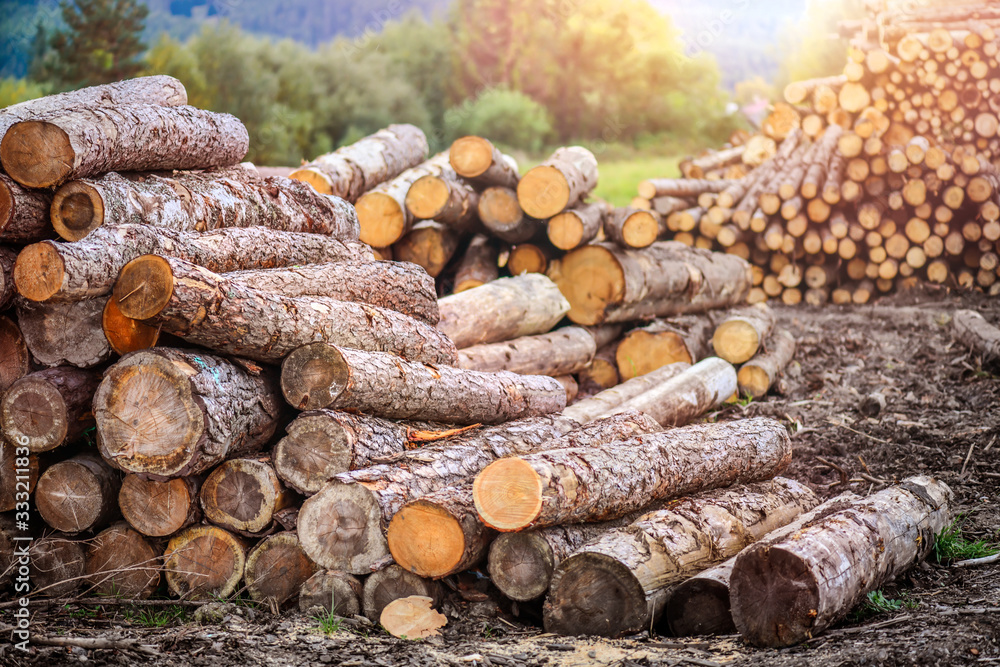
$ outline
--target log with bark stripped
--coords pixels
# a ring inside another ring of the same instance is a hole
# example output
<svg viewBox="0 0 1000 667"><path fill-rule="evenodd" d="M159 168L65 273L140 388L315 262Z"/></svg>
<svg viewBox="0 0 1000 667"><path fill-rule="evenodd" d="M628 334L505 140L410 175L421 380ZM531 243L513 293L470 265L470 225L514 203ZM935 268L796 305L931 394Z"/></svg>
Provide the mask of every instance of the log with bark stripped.
<svg viewBox="0 0 1000 667"><path fill-rule="evenodd" d="M588 366L596 353L595 339L588 330L582 327L571 326L558 329L546 334L520 337L506 342L476 345L459 350L457 366L464 369L490 372L505 371L528 375L546 375L554 377L576 373Z"/></svg>
<svg viewBox="0 0 1000 667"><path fill-rule="evenodd" d="M458 175L481 188L494 187L516 188L520 177L516 161L512 157L503 154L486 138L475 136L465 136L454 140L449 149L449 162Z"/></svg>
<svg viewBox="0 0 1000 667"><path fill-rule="evenodd" d="M0 425L6 437L35 453L52 450L65 443L74 441L94 424L91 402L100 380L98 373L73 367L57 367L30 374L14 382L4 394L0 403Z"/></svg>
<svg viewBox="0 0 1000 667"><path fill-rule="evenodd" d="M143 536L129 527L125 522L119 522L96 535L89 543L86 555L85 570L86 593L101 597L118 597L126 599L146 599L158 588L162 566L159 554Z"/></svg>
<svg viewBox="0 0 1000 667"><path fill-rule="evenodd" d="M294 503L294 495L284 488L268 459L246 458L231 458L215 468L202 484L199 494L199 501L205 517L210 522L233 532L250 536L270 528L276 512Z"/></svg>
<svg viewBox="0 0 1000 667"><path fill-rule="evenodd" d="M795 353L796 343L794 338L788 331L779 329L774 331L766 341L765 350L746 363L742 365L737 374L737 379L740 391L756 399L764 396L777 381L780 374L791 361Z"/></svg>
<svg viewBox="0 0 1000 667"><path fill-rule="evenodd" d="M102 319L107 297L100 297L67 303L34 303L21 298L17 300L17 319L23 339L35 361L44 366L51 367L69 365L81 368L91 368L99 365L111 358L113 352L103 333Z"/></svg>
<svg viewBox="0 0 1000 667"><path fill-rule="evenodd" d="M144 535L152 537L167 537L200 520L201 514L198 504L198 491L200 484L198 477L177 477L165 481L147 480L136 474L127 474L123 480L118 496L118 504L124 518L132 528Z"/></svg>
<svg viewBox="0 0 1000 667"><path fill-rule="evenodd" d="M519 204L526 214L537 219L547 219L552 217L583 200L597 186L598 176L598 165L595 156L588 149L578 146L558 148L550 157L537 166L527 172L517 185L517 196Z"/></svg>
<svg viewBox="0 0 1000 667"><path fill-rule="evenodd" d="M54 236L49 213L52 197L50 192L24 188L5 174L0 173L0 242L27 243L35 242Z"/></svg>
<svg viewBox="0 0 1000 667"><path fill-rule="evenodd" d="M606 389L590 397L579 401L563 410L562 414L581 423L586 423L610 414L615 408L632 399L675 377L690 368L690 364L679 362L663 366L646 374L634 378Z"/></svg>
<svg viewBox="0 0 1000 667"><path fill-rule="evenodd" d="M707 315L683 315L673 318L657 320L643 327L634 329L623 336L616 351L616 361L620 377L624 381L649 373L663 366L680 362L692 364L707 356L712 332L712 319Z"/></svg>
<svg viewBox="0 0 1000 667"><path fill-rule="evenodd" d="M253 600L264 601L279 607L299 594L300 590L319 568L303 552L294 531L285 531L266 537L247 554L244 575L247 592Z"/></svg>
<svg viewBox="0 0 1000 667"><path fill-rule="evenodd" d="M486 234L477 234L470 241L460 261L455 275L453 293L459 293L482 285L497 279L499 275L498 264L498 251Z"/></svg>
<svg viewBox="0 0 1000 667"><path fill-rule="evenodd" d="M404 171L394 178L384 182L369 190L358 198L355 205L361 230L360 237L362 241L374 247L388 247L405 236L413 224L414 218L405 205L405 198L410 188L419 178L429 175L439 175L445 170L451 171L448 161L448 153L444 152Z"/></svg>
<svg viewBox="0 0 1000 667"><path fill-rule="evenodd" d="M198 600L225 598L234 593L245 572L246 546L241 538L217 526L202 525L189 528L174 536L169 542L163 556L163 567L168 590L172 594L185 599Z"/></svg>

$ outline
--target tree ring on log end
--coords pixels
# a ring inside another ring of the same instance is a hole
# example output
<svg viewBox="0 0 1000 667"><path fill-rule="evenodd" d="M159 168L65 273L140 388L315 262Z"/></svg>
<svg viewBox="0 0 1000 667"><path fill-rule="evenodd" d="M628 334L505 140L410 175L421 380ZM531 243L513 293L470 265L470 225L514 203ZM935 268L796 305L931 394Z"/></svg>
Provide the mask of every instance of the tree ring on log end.
<svg viewBox="0 0 1000 667"><path fill-rule="evenodd" d="M529 464L519 458L506 458L495 461L485 468L474 480L473 489L475 507L483 522L488 526L501 531L512 531L526 527L539 515L542 505L542 484L540 476Z"/></svg>
<svg viewBox="0 0 1000 667"><path fill-rule="evenodd" d="M526 214L537 219L548 219L566 209L569 203L570 189L565 177L557 168L547 165L541 165L529 171L520 180L517 187L517 194L520 205Z"/></svg>
<svg viewBox="0 0 1000 667"><path fill-rule="evenodd" d="M585 552L568 558L561 563L554 577L545 607L544 626L546 631L570 635L595 635L613 638L643 630L648 622L648 608L644 590L634 574L618 561L604 554Z"/></svg>
<svg viewBox="0 0 1000 667"><path fill-rule="evenodd" d="M125 317L138 320L148 319L156 315L164 309L170 300L173 293L173 272L167 259L157 255L144 255L129 262L123 267L115 284L113 296L118 303L118 308Z"/></svg>
<svg viewBox="0 0 1000 667"><path fill-rule="evenodd" d="M65 266L62 258L54 246L46 241L28 246L20 252L15 263L13 275L17 292L27 299L39 302L46 301L58 292L64 280Z"/></svg>
<svg viewBox="0 0 1000 667"><path fill-rule="evenodd" d="M159 339L160 329L127 317L122 314L117 301L113 295L107 301L102 316L102 327L109 344L117 354L122 355L132 352L155 347Z"/></svg>
<svg viewBox="0 0 1000 667"><path fill-rule="evenodd" d="M284 482L301 493L309 495L318 492L326 481L335 475L350 470L353 460L352 439L343 427L324 415L313 415L297 417L287 428L287 435L279 441L274 450L275 469Z"/></svg>
<svg viewBox="0 0 1000 667"><path fill-rule="evenodd" d="M659 225L653 214L648 211L640 211L631 214L622 225L622 237L629 246L635 248L645 247L656 241L659 233Z"/></svg>
<svg viewBox="0 0 1000 667"><path fill-rule="evenodd" d="M119 492L119 506L125 520L139 532L150 537L163 537L173 534L182 528L187 521L192 502L191 489L183 478L175 478L164 482L142 479L136 475L126 475Z"/></svg>
<svg viewBox="0 0 1000 667"><path fill-rule="evenodd" d="M504 594L513 599L520 601L528 601L539 597L546 592L556 564L554 555L547 541L535 532L523 531L501 534L491 545L488 566L491 579Z"/></svg>
<svg viewBox="0 0 1000 667"><path fill-rule="evenodd" d="M770 387L770 379L765 370L757 366L746 365L741 367L738 373L738 385L742 391L755 398L760 398L764 396Z"/></svg>
<svg viewBox="0 0 1000 667"><path fill-rule="evenodd" d="M808 639L819 607L818 585L807 563L798 556L780 548L772 547L760 547L741 554L735 564L730 580L730 597L739 632L753 644L764 647L783 647Z"/></svg>
<svg viewBox="0 0 1000 667"><path fill-rule="evenodd" d="M371 491L359 484L348 484L334 481L325 485L321 491L303 502L298 518L298 535L304 551L315 562L326 569L343 570L353 574L369 574L373 563L389 555L388 547L382 531L382 517L381 510Z"/></svg>
<svg viewBox="0 0 1000 667"><path fill-rule="evenodd" d="M289 404L300 410L318 409L330 405L344 389L349 379L350 370L339 350L333 346L323 343L313 343L299 348L290 353L282 364L281 381L282 391Z"/></svg>
<svg viewBox="0 0 1000 667"><path fill-rule="evenodd" d="M62 443L66 438L69 426L66 403L57 388L42 378L27 376L13 383L4 395L0 409L0 421L3 425L6 436L13 442L17 442L20 437L29 438L29 450L33 452L49 451Z"/></svg>
<svg viewBox="0 0 1000 667"><path fill-rule="evenodd" d="M484 173L493 163L493 146L488 140L477 136L466 136L455 140L449 149L449 162L457 174L465 178L475 178Z"/></svg>
<svg viewBox="0 0 1000 667"><path fill-rule="evenodd" d="M171 592L186 599L205 599L213 597L226 597L233 593L244 573L245 555L243 546L237 538L223 529L212 526L197 526L188 529L171 539L164 554L166 581Z"/></svg>
<svg viewBox="0 0 1000 667"><path fill-rule="evenodd" d="M579 246L582 241L585 226L575 211L565 211L551 218L548 223L548 238L555 247L564 250L570 250Z"/></svg>
<svg viewBox="0 0 1000 667"><path fill-rule="evenodd" d="M268 464L254 459L231 459L218 467L207 477L200 491L201 506L208 520L227 529L256 533L265 529L271 522L280 490L276 475Z"/></svg>
<svg viewBox="0 0 1000 667"><path fill-rule="evenodd" d="M424 577L433 578L444 576L453 571L462 559L466 547L464 535L461 526L455 517L434 503L418 500L403 507L393 518L387 530L388 547L396 563L405 569Z"/></svg>
<svg viewBox="0 0 1000 667"><path fill-rule="evenodd" d="M100 502L102 487L100 480L88 467L74 461L65 461L53 465L42 474L37 483L35 490L35 499L38 511L47 524L59 531L69 533L77 533L91 527L101 514L102 506Z"/></svg>
<svg viewBox="0 0 1000 667"><path fill-rule="evenodd" d="M22 121L10 127L0 142L0 160L9 176L22 185L31 188L43 188L60 184L71 174L75 163L75 153L68 134L61 128L54 124L41 121Z"/></svg>
<svg viewBox="0 0 1000 667"><path fill-rule="evenodd" d="M619 303L623 300L626 286L624 271L611 251L599 246L586 246L568 254L563 258L557 284L561 292L571 304L571 308L567 315L576 324L594 325L603 322L607 305Z"/></svg>
<svg viewBox="0 0 1000 667"><path fill-rule="evenodd" d="M735 633L736 629L732 619L729 600L729 589L720 582L705 578L690 580L682 584L684 594L682 600L676 603L669 601L665 606L661 625L666 628L675 636L685 636Z"/></svg>
<svg viewBox="0 0 1000 667"><path fill-rule="evenodd" d="M313 187L319 194L332 195L333 191L332 181L330 177L315 169L311 168L305 168L296 170L289 174L288 178L301 181L306 183Z"/></svg>
<svg viewBox="0 0 1000 667"><path fill-rule="evenodd" d="M432 219L437 217L448 203L451 193L449 188L445 181L438 176L426 175L416 180L411 186L407 193L405 201L407 207L414 216L421 219Z"/></svg>
<svg viewBox="0 0 1000 667"><path fill-rule="evenodd" d="M367 192L359 199L355 206L360 226L360 241L374 247L382 248L390 246L401 238L406 230L406 215L400 203L392 196L383 192Z"/></svg>
<svg viewBox="0 0 1000 667"><path fill-rule="evenodd" d="M54 196L50 211L52 224L59 236L68 241L78 241L103 224L104 216L104 206L102 198L96 188L81 181L72 181L59 189Z"/></svg>
<svg viewBox="0 0 1000 667"><path fill-rule="evenodd" d="M733 364L743 363L751 359L759 348L761 342L757 331L752 324L738 319L734 319L722 323L715 331L712 342L714 350L723 359Z"/></svg>

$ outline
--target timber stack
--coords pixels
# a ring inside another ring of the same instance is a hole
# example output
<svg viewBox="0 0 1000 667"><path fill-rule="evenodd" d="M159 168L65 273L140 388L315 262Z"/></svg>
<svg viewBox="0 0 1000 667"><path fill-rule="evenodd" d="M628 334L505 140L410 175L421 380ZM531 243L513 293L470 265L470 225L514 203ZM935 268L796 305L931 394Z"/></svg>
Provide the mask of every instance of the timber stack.
<svg viewBox="0 0 1000 667"><path fill-rule="evenodd" d="M442 578L485 567L506 601L544 600L545 625L555 632L619 636L661 623L667 593L684 580L743 552L765 564L731 568L733 600L779 584L766 576L767 553L743 550L762 539L773 549L786 548L781 529L820 502L805 485L780 477L792 458L786 427L769 417L691 424L739 393L760 397L776 385L796 346L765 304L747 305L753 274L745 259L662 239L660 218L613 210L587 198L597 181L597 162L587 149L567 146L524 175L486 139L468 136L429 160L426 138L415 126L393 125L283 176L264 175L243 163L249 136L239 119L186 106L183 85L169 77L147 77L46 98L0 111L0 222L1 461L0 538L0 566L10 559L19 513L36 512L46 526L32 546L35 595L212 598L244 594L276 608L292 603L392 625L413 594L434 606L446 598ZM947 517L949 492L940 482L921 478L900 486L885 502L904 503L913 522L842 537L821 522L799 523L810 539L907 545L840 589L816 589L823 616L812 621L816 632L837 619L851 601L927 552L934 527ZM804 578L823 576L822 547L794 544ZM701 177L731 153L695 163ZM749 625L746 634L762 644L786 641L765 636ZM842 512L880 511L871 498Z"/></svg>

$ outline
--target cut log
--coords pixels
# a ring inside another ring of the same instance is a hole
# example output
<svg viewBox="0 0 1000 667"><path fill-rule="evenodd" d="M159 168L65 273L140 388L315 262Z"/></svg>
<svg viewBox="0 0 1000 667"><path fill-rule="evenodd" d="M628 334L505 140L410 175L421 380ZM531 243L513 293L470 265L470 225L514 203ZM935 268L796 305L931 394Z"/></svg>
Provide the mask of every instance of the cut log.
<svg viewBox="0 0 1000 667"><path fill-rule="evenodd" d="M143 536L127 526L126 522L119 522L98 534L90 542L86 553L85 574L86 593L101 597L118 597L126 599L145 599L155 592L159 584L161 567L159 554Z"/></svg>
<svg viewBox="0 0 1000 667"><path fill-rule="evenodd" d="M32 541L29 548L33 594L56 598L69 596L82 585L85 571L85 557L84 542L67 538L58 534L53 534Z"/></svg>
<svg viewBox="0 0 1000 667"><path fill-rule="evenodd" d="M118 496L118 504L123 516L132 528L144 535L152 537L165 537L171 535L196 522L202 517L197 503L199 483L196 477L179 477L165 481L145 480L134 474L125 475Z"/></svg>
<svg viewBox="0 0 1000 667"><path fill-rule="evenodd" d="M680 198L695 198L704 193L720 193L733 185L733 181L721 180L695 179L651 179L641 182L638 186L639 196L649 199L665 196Z"/></svg>
<svg viewBox="0 0 1000 667"><path fill-rule="evenodd" d="M199 499L205 518L212 523L237 533L250 535L259 533L271 527L275 512L292 504L294 498L282 485L268 459L234 458L223 462L208 475L201 487Z"/></svg>
<svg viewBox="0 0 1000 667"><path fill-rule="evenodd" d="M475 136L465 136L454 140L449 149L449 162L456 173L481 188L497 186L516 189L519 179L519 174L516 161L512 157L503 154L486 138Z"/></svg>
<svg viewBox="0 0 1000 667"><path fill-rule="evenodd" d="M796 341L790 333L784 330L776 330L766 339L765 350L758 354L752 359L741 367L737 375L738 383L740 392L756 399L763 397L777 381L780 374L791 361L795 353Z"/></svg>
<svg viewBox="0 0 1000 667"><path fill-rule="evenodd" d="M547 235L551 243L557 248L567 251L575 249L588 243L595 238L604 226L604 219L608 211L608 206L600 201L587 204L580 205L553 216L547 223Z"/></svg>
<svg viewBox="0 0 1000 667"><path fill-rule="evenodd" d="M507 342L477 345L462 349L458 357L458 368L488 372L507 371L527 375L546 375L554 377L576 373L590 365L596 351L595 339L586 328L572 326L561 328L546 334L521 337Z"/></svg>
<svg viewBox="0 0 1000 667"><path fill-rule="evenodd" d="M357 241L360 227L353 206L340 198L321 195L301 182L282 178L261 178L255 171L243 165L233 167L168 174L105 174L96 178L76 180L64 185L55 193L51 208L52 223L59 236L68 241L79 241L101 225L142 224L180 231L206 231L222 228L262 226L283 231L316 233L347 241Z"/></svg>
<svg viewBox="0 0 1000 667"><path fill-rule="evenodd" d="M288 177L309 183L318 193L339 196L353 203L365 192L397 176L407 169L418 165L426 159L428 152L428 143L425 135L418 127L407 124L394 124L354 143L320 156L292 172Z"/></svg>
<svg viewBox="0 0 1000 667"><path fill-rule="evenodd" d="M413 183L407 192L405 202L408 212L417 220L434 220L460 232L471 231L475 226L479 195L473 187L449 168L439 174L422 176Z"/></svg>
<svg viewBox="0 0 1000 667"><path fill-rule="evenodd" d="M39 462L37 456L18 456L16 443L12 443L5 438L0 438L0 512L9 512L15 509L19 501L19 494L26 490L30 494L34 491L39 475ZM0 570L0 583L2 583L4 570ZM27 468L27 476L21 470ZM26 466L19 465L26 462Z"/></svg>
<svg viewBox="0 0 1000 667"><path fill-rule="evenodd" d="M617 345L617 341L598 349L590 365L577 374L578 382L587 391L602 391L613 387L621 383L616 364L615 355Z"/></svg>
<svg viewBox="0 0 1000 667"><path fill-rule="evenodd" d="M688 368L669 380L656 385L648 390L614 408L609 414L615 414L621 411L637 410L650 416L664 426L680 426L691 422L721 404L737 392L737 373L731 364L715 357L709 357Z"/></svg>
<svg viewBox="0 0 1000 667"><path fill-rule="evenodd" d="M544 415L560 411L565 407L565 391L561 384L549 377L520 375L504 371L491 373L409 362L387 353L367 352L315 342L295 350L283 363L281 382L286 401L300 409L328 408L358 411L383 417L404 419L417 418L455 424L498 423L524 417Z"/></svg>
<svg viewBox="0 0 1000 667"><path fill-rule="evenodd" d="M298 519L298 533L304 549L321 566L361 574L369 572L373 564L390 555L383 532L393 517L406 503L444 488L465 482L497 458L569 445L592 446L610 439L623 438L659 428L651 419L633 412L579 428L577 422L561 417L532 418L481 429L455 437L438 446L425 447L387 460L382 464L339 475L318 493L304 502Z"/></svg>
<svg viewBox="0 0 1000 667"><path fill-rule="evenodd" d="M416 595L430 598L435 605L443 598L443 591L441 583L420 577L393 563L386 568L371 574L365 581L362 594L362 609L365 616L377 624L383 611L393 601Z"/></svg>
<svg viewBox="0 0 1000 667"><path fill-rule="evenodd" d="M4 174L0 172L0 242L27 243L39 241L53 236L49 213L52 197L51 192L26 189Z"/></svg>
<svg viewBox="0 0 1000 667"><path fill-rule="evenodd" d="M508 255L507 266L508 271L514 276L526 273L547 273L552 260L556 255L556 251L543 241L536 243L521 243L511 247Z"/></svg>
<svg viewBox="0 0 1000 667"><path fill-rule="evenodd" d="M153 228L145 225L124 225L115 227L105 226L93 232L84 240L73 243L43 242L25 248L19 255L14 274L16 287L21 295L33 301L75 301L110 294L121 269L130 261L147 253L181 258L219 273L250 269L257 269L342 261L367 261L373 258L371 249L359 243L342 241L321 235L278 231L261 228L229 228L203 234Z"/></svg>
<svg viewBox="0 0 1000 667"><path fill-rule="evenodd" d="M561 273L557 283L571 306L567 316L575 322L588 325L694 312L739 304L744 301L751 286L752 276L749 264L737 256L690 248L679 242L657 242L642 250L624 250L609 244L590 245L567 254L561 261Z"/></svg>
<svg viewBox="0 0 1000 667"><path fill-rule="evenodd" d="M453 363L456 352L450 340L433 327L389 309L315 296L287 297L251 287L249 280L234 281L184 260L153 255L147 255L131 261L123 268L115 285L115 297L124 315L211 349L264 362L277 362L302 345L319 339L356 348L392 352L408 358L433 363Z"/></svg>
<svg viewBox="0 0 1000 667"><path fill-rule="evenodd" d="M684 315L673 318L658 320L646 326L632 330L624 335L616 350L616 361L619 374L623 381L647 374L661 367L681 362L692 364L707 356L709 352L709 341L713 330L711 319L706 315Z"/></svg>
<svg viewBox="0 0 1000 667"><path fill-rule="evenodd" d="M453 293L459 293L482 285L497 279L499 275L498 266L498 251L486 234L478 234L471 239L456 271Z"/></svg>
<svg viewBox="0 0 1000 667"><path fill-rule="evenodd" d="M254 454L272 437L279 418L281 402L274 376L269 372L244 361L244 368L222 358L195 351L159 348L129 354L107 370L94 398L94 412L97 424L98 443L102 456L123 470L161 479L200 473L227 458Z"/></svg>
<svg viewBox="0 0 1000 667"><path fill-rule="evenodd" d="M551 330L567 312L570 306L555 284L546 276L538 274L527 274L519 276L499 279L483 286L439 299L440 319L438 327L461 349L477 344L500 342L523 336L545 333Z"/></svg>
<svg viewBox="0 0 1000 667"><path fill-rule="evenodd" d="M122 477L95 453L85 452L50 466L39 479L34 494L36 506L41 516L47 524L59 531L72 534L102 528L117 517L118 510L117 499Z"/></svg>
<svg viewBox="0 0 1000 667"><path fill-rule="evenodd" d="M617 208L605 217L604 222L605 237L610 241L616 243L621 246L639 249L644 248L666 235L667 229L664 218L654 211L648 211L631 208Z"/></svg>
<svg viewBox="0 0 1000 667"><path fill-rule="evenodd" d="M988 323L979 312L968 310L957 310L952 317L952 324L955 337L960 343L982 357L984 362L989 363L1000 359L1000 330Z"/></svg>
<svg viewBox="0 0 1000 667"><path fill-rule="evenodd" d="M718 356L734 364L740 364L754 357L775 324L774 314L764 303L730 311L725 319L716 328L712 338L713 349ZM786 287L794 287L798 285L786 285Z"/></svg>
<svg viewBox="0 0 1000 667"><path fill-rule="evenodd" d="M131 103L122 106L76 108L42 114L12 125L0 141L0 162L8 175L26 187L43 188L110 171L128 171L194 169L237 164L245 156L249 147L249 137L246 127L235 116L198 109L190 106L169 107Z"/></svg>
<svg viewBox="0 0 1000 667"><path fill-rule="evenodd" d="M0 424L7 438L34 453L52 450L65 443L74 441L94 425L91 403L100 380L98 373L71 367L58 367L33 373L14 382L3 396L0 406Z"/></svg>
<svg viewBox="0 0 1000 667"><path fill-rule="evenodd" d="M650 628L659 619L668 589L695 572L736 554L749 544L814 507L819 501L807 486L791 480L778 478L749 486L703 492L646 515L628 526L610 531L588 543L560 563L553 575L544 610L545 630L561 634L583 634L616 637Z"/></svg>
<svg viewBox="0 0 1000 667"><path fill-rule="evenodd" d="M539 220L526 215L517 200L517 194L514 189L503 187L492 187L486 189L480 197L477 209L480 220L493 236L509 243L520 243L528 241L536 236L542 224Z"/></svg>
<svg viewBox="0 0 1000 667"><path fill-rule="evenodd" d="M103 333L102 322L103 311L107 298L100 297L69 303L33 303L23 299L17 301L18 324L24 341L35 360L41 365L51 367L69 365L81 368L91 368L99 365L111 358L113 352Z"/></svg>
<svg viewBox="0 0 1000 667"><path fill-rule="evenodd" d="M253 600L264 601L279 607L299 594L301 587L317 572L317 566L305 555L300 546L295 531L285 531L267 537L263 540L247 554L244 575L247 592Z"/></svg>
<svg viewBox="0 0 1000 667"><path fill-rule="evenodd" d="M154 347L160 342L161 332L158 328L152 327L127 317L122 314L116 298L112 294L106 301L102 315L102 329L110 347L117 354L121 356L129 353Z"/></svg>
<svg viewBox="0 0 1000 667"><path fill-rule="evenodd" d="M556 380L562 384L566 392L566 404L569 405L574 401L579 393L579 384L573 375L564 375L555 377Z"/></svg>
<svg viewBox="0 0 1000 667"><path fill-rule="evenodd" d="M444 170L451 171L448 161L447 152L440 153L425 161L404 171L391 180L386 181L369 190L358 198L355 205L361 230L360 235L361 241L378 248L390 246L405 236L409 231L414 221L412 214L406 209L405 200L407 193L414 182L424 176L441 174Z"/></svg>
<svg viewBox="0 0 1000 667"><path fill-rule="evenodd" d="M774 647L791 645L815 636L848 613L867 593L880 587L924 558L933 548L936 535L948 524L953 493L944 483L929 477L911 477L901 483L861 500L790 536L760 542L739 556L734 565L730 585L733 619L742 636L753 645Z"/></svg>
<svg viewBox="0 0 1000 667"><path fill-rule="evenodd" d="M785 101L793 105L803 104L818 88L825 86L831 88L838 89L847 82L847 78L842 75L837 75L829 77L811 79L800 81L792 82L786 85L784 89L783 94Z"/></svg>
<svg viewBox="0 0 1000 667"><path fill-rule="evenodd" d="M582 423L587 423L609 414L616 408L626 402L677 376L690 368L690 364L679 362L663 366L646 374L635 377L619 385L610 387L590 397L577 402L563 410L562 415Z"/></svg>
<svg viewBox="0 0 1000 667"><path fill-rule="evenodd" d="M546 160L526 173L520 180L517 186L517 198L521 207L528 215L537 219L548 219L577 204L596 187L598 178L598 165L595 156L588 149L578 146L559 148Z"/></svg>
<svg viewBox="0 0 1000 667"><path fill-rule="evenodd" d="M447 623L447 617L433 609L434 599L421 595L414 595L395 600L386 605L379 617L379 624L392 636L404 639L421 639L429 637L440 636L439 628L444 627Z"/></svg>
<svg viewBox="0 0 1000 667"><path fill-rule="evenodd" d="M23 336L17 324L8 317L0 316L0 394L4 393L10 385L18 379L27 375L31 367L31 357Z"/></svg>
<svg viewBox="0 0 1000 667"><path fill-rule="evenodd" d="M543 452L495 461L476 476L474 484L475 503L478 514L486 525L502 531L511 531L562 524L613 519L658 500L729 485L770 479L787 467L791 457L790 441L784 426L768 418L753 418L730 423L696 425L615 441L598 448Z"/></svg>
<svg viewBox="0 0 1000 667"><path fill-rule="evenodd" d="M170 594L190 600L226 598L233 594L244 574L246 558L246 546L240 538L216 526L203 525L189 528L173 537L169 542L163 556L166 583Z"/></svg>
<svg viewBox="0 0 1000 667"><path fill-rule="evenodd" d="M338 571L318 571L302 584L299 593L299 612L306 612L315 607L321 607L325 613L350 618L361 614L361 606L360 601L363 594L363 587L361 581L356 577L347 573Z"/></svg>
<svg viewBox="0 0 1000 667"><path fill-rule="evenodd" d="M431 276L436 277L442 273L456 252L461 242L461 234L453 228L435 221L425 220L416 223L410 229L393 247L393 255L396 260L410 262L420 266Z"/></svg>

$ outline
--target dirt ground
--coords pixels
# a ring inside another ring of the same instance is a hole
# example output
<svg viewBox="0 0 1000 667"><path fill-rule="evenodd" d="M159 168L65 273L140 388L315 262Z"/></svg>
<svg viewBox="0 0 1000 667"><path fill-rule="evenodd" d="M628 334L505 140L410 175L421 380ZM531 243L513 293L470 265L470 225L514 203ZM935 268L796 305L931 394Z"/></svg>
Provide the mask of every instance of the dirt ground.
<svg viewBox="0 0 1000 667"><path fill-rule="evenodd" d="M742 643L738 636L679 638L643 635L621 640L557 637L542 632L536 607L499 609L492 603L455 595L442 606L450 621L442 637L420 641L395 639L374 627L353 625L325 635L315 619L291 611L279 616L243 605L225 607L221 623L198 624L189 617L155 629L126 619L123 609L37 608L32 622L35 635L64 635L138 641L142 648L94 649L36 646L26 655L0 643L0 665L57 665L87 663L105 665L338 665L345 667L405 665L506 666L764 665L826 667L846 665L955 665L1000 663L1000 564L957 569L927 562L882 589L887 598L907 601L902 609L845 621L803 645L780 650L757 650ZM849 488L864 494L913 474L929 472L945 480L956 493L956 510L965 516L963 530L972 539L1000 540L1000 465L1000 408L1000 368L979 368L978 360L951 340L949 313L960 307L979 309L990 322L1000 322L1000 301L973 294L962 295L922 288L861 307L778 307L779 320L796 335L799 345L795 363L787 375L785 395L727 408L712 417L721 420L764 414L784 421L794 433L795 459L788 476L807 482L823 497L842 491L841 474L819 458L843 469ZM877 390L888 398L887 408L875 418L862 417L857 408L862 398ZM449 582L467 592L469 581Z"/></svg>

